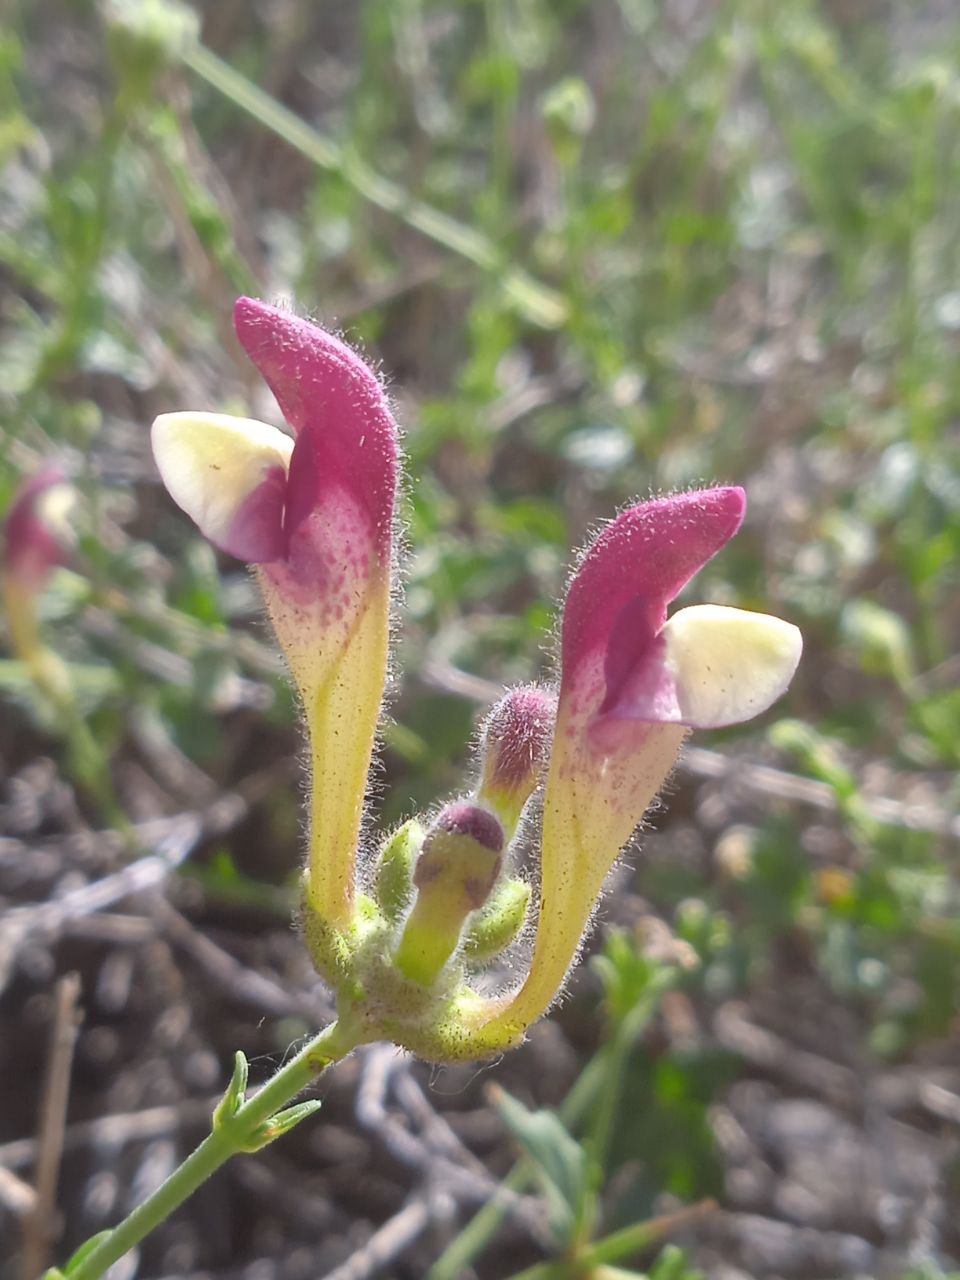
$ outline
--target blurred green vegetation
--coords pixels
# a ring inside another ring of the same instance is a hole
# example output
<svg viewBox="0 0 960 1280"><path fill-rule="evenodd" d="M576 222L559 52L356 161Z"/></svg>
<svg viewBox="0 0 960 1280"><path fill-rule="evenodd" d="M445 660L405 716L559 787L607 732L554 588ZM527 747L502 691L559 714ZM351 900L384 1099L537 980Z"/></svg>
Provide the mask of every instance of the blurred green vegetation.
<svg viewBox="0 0 960 1280"><path fill-rule="evenodd" d="M695 582L696 598L778 613L802 626L807 653L791 694L760 723L702 742L818 780L833 799L829 819L768 794L722 834L707 828L705 857L644 862L642 888L701 961L681 982L692 1000L776 986L791 953L864 1020L877 1062L956 1027L960 986L960 905L956 847L960 742L960 17L920 5L753 0L676 8L643 0L421 0L197 6L20 0L0 34L0 507L43 457L64 457L85 499L73 570L59 572L42 605L53 643L72 671L78 700L105 757L136 756L161 792L189 808L296 753L296 709L243 570L209 550L157 487L146 432L155 413L180 406L274 414L229 333L229 306L238 291L291 299L383 360L407 434L406 582L378 821L389 823L458 786L478 703L460 694L460 672L497 685L550 671L554 608L575 549L594 523L637 494L717 480L745 484L751 504L745 531ZM603 1150L613 1165L637 1148L660 1153L643 1170L645 1203L665 1189L690 1200L718 1191L705 1113L732 1066L709 1054L667 1052L655 1059L624 1050L632 1097L649 1100ZM249 839L202 859L203 885L227 898L290 882L298 859L299 789L290 770L258 799ZM0 733L8 770L39 747L56 752L57 722L15 662L1 664L0 683L15 709ZM173 759L182 779L156 774Z"/></svg>

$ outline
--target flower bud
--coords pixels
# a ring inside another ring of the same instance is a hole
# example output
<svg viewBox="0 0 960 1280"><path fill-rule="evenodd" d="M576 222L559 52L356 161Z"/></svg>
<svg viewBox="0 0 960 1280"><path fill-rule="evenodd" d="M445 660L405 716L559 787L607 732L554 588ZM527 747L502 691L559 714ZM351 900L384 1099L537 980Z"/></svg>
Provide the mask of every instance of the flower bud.
<svg viewBox="0 0 960 1280"><path fill-rule="evenodd" d="M424 832L420 822L415 818L407 821L388 837L382 848L376 870L375 893L377 902L386 918L391 921L397 921L409 907L413 892L413 874L416 861L424 841Z"/></svg>
<svg viewBox="0 0 960 1280"><path fill-rule="evenodd" d="M460 800L446 806L426 835L412 878L418 892L414 907L404 929L396 955L396 965L404 975L426 986L431 985L457 946L464 922L470 913L483 907L490 895L500 870L504 843L504 831L498 819L486 809L468 800Z"/></svg>
<svg viewBox="0 0 960 1280"><path fill-rule="evenodd" d="M556 697L552 691L534 684L513 689L504 695L487 716L483 729L483 767L478 799L492 808L511 836L517 825L523 806L536 787L549 755L556 710Z"/></svg>
<svg viewBox="0 0 960 1280"><path fill-rule="evenodd" d="M494 890L485 906L466 932L464 940L464 955L472 962L483 963L496 957L517 938L524 925L531 896L530 886L521 879L504 879Z"/></svg>

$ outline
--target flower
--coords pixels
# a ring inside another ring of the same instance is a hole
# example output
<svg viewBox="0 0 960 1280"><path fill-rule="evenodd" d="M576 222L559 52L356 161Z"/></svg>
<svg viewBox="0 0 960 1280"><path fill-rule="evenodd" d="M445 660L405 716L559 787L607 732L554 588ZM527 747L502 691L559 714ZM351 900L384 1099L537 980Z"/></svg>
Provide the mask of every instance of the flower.
<svg viewBox="0 0 960 1280"><path fill-rule="evenodd" d="M154 454L162 479L172 496L216 546L255 565L270 617L303 699L312 755L310 862L306 889L309 905L333 926L347 927L352 919L356 888L354 866L367 779L386 676L398 449L398 432L380 381L362 359L338 338L289 312L243 297L235 305L234 323L241 344L272 390L294 437L255 420L188 411L161 415L151 428Z"/></svg>
<svg viewBox="0 0 960 1280"><path fill-rule="evenodd" d="M56 567L66 564L73 537L71 518L77 495L57 463L47 463L35 474L21 483L4 521L4 542L2 562L2 594L6 608L8 629L13 650L32 670L35 678L45 676L50 687L60 690L64 687L62 666L41 642L37 614L37 598Z"/></svg>
<svg viewBox="0 0 960 1280"><path fill-rule="evenodd" d="M539 923L530 969L522 986L500 1002L479 1035L493 1047L515 1042L554 999L577 952L606 875L673 766L688 728L734 724L763 712L785 691L798 663L802 644L799 629L775 617L714 605L690 606L667 620L667 606L697 572L735 535L743 520L746 496L740 488L718 488L668 496L632 506L606 526L584 555L570 585L563 616L559 705L544 802Z"/></svg>
<svg viewBox="0 0 960 1280"><path fill-rule="evenodd" d="M21 588L35 593L43 588L55 568L66 563L72 536L70 517L75 501L75 492L67 482L62 468L54 463L49 463L21 484L8 511L4 524L3 572L7 578L17 583Z"/></svg>

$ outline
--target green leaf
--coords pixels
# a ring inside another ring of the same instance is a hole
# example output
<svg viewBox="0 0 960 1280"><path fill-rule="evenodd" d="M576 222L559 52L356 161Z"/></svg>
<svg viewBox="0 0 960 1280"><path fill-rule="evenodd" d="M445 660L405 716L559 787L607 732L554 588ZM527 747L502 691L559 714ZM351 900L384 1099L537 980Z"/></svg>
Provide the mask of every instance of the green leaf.
<svg viewBox="0 0 960 1280"><path fill-rule="evenodd" d="M625 1257L640 1253L665 1236L682 1230L716 1210L716 1203L710 1199L697 1204L623 1228L592 1244L585 1251L584 1259L591 1267L614 1263ZM653 1273L663 1280L683 1280L688 1274L684 1266L685 1255L682 1250L668 1244L661 1253Z"/></svg>
<svg viewBox="0 0 960 1280"><path fill-rule="evenodd" d="M322 1104L320 1100L312 1100L296 1104L277 1113L258 1127L250 1137L241 1144L241 1150L247 1153L255 1153L296 1127L299 1123L319 1110Z"/></svg>
<svg viewBox="0 0 960 1280"><path fill-rule="evenodd" d="M44 1280L62 1275L67 1278L77 1271L90 1255L113 1233L108 1229L96 1234L82 1244L78 1248L71 1256L60 1272L54 1269L45 1276Z"/></svg>
<svg viewBox="0 0 960 1280"><path fill-rule="evenodd" d="M872 674L891 676L903 690L907 690L914 678L915 664L911 634L905 620L894 612L866 599L860 598L848 602L841 613L840 632L845 641L856 650L865 670Z"/></svg>
<svg viewBox="0 0 960 1280"><path fill-rule="evenodd" d="M572 1242L582 1221L588 1190L588 1165L586 1153L577 1141L570 1135L554 1112L546 1110L532 1112L498 1086L491 1091L505 1125L532 1162L548 1205L551 1226L561 1247Z"/></svg>
<svg viewBox="0 0 960 1280"><path fill-rule="evenodd" d="M687 1268L685 1251L677 1246L670 1244L663 1249L658 1257L655 1265L649 1273L650 1280L702 1280L702 1272Z"/></svg>
<svg viewBox="0 0 960 1280"><path fill-rule="evenodd" d="M231 1080L222 1099L215 1109L212 1122L214 1130L221 1128L233 1118L244 1102L248 1076L248 1063L243 1052L238 1050L235 1055L234 1069Z"/></svg>

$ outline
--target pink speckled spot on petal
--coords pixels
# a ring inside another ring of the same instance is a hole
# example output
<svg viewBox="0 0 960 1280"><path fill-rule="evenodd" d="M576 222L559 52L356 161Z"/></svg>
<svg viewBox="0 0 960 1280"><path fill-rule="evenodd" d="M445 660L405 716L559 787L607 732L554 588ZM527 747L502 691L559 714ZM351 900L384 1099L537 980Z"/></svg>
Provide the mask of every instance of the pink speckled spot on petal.
<svg viewBox="0 0 960 1280"><path fill-rule="evenodd" d="M57 464L48 464L21 485L7 514L4 524L5 541L3 563L5 572L25 587L36 590L41 588L55 567L66 563L65 548L44 521L38 510L38 505L44 493L67 480L63 471Z"/></svg>
<svg viewBox="0 0 960 1280"><path fill-rule="evenodd" d="M326 503L331 490L345 490L364 513L377 556L385 566L390 560L398 460L397 429L378 378L355 352L334 336L295 315L250 298L240 298L235 306L234 321L240 342L274 392L284 416L299 437L291 461L287 524L289 538L303 526L309 512Z"/></svg>
<svg viewBox="0 0 960 1280"><path fill-rule="evenodd" d="M265 564L281 559L286 554L286 541L283 525L284 504L287 486L287 472L280 465L267 469L262 480L248 495L239 506L226 536L220 545L222 549L247 562Z"/></svg>
<svg viewBox="0 0 960 1280"><path fill-rule="evenodd" d="M349 492L336 488L325 493L323 504L310 511L290 533L284 560L267 566L266 571L284 595L294 602L312 609L319 625L350 624L367 597L373 574L383 572L376 556L366 514Z"/></svg>
<svg viewBox="0 0 960 1280"><path fill-rule="evenodd" d="M579 683L581 669L591 670L590 660L602 652L604 689L601 712L614 706L627 681L645 658L665 620L667 606L697 571L731 539L741 525L745 509L745 492L736 486L678 494L634 505L605 528L585 556L572 581L564 612L562 651L564 692Z"/></svg>

